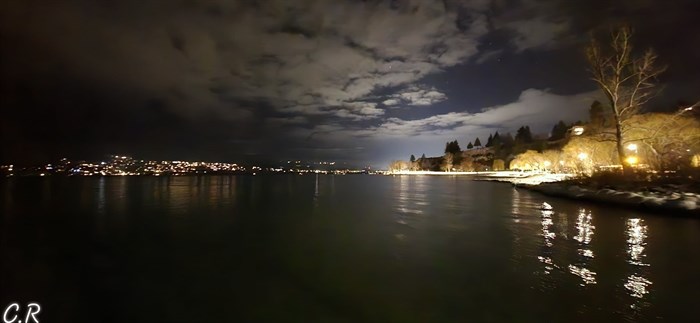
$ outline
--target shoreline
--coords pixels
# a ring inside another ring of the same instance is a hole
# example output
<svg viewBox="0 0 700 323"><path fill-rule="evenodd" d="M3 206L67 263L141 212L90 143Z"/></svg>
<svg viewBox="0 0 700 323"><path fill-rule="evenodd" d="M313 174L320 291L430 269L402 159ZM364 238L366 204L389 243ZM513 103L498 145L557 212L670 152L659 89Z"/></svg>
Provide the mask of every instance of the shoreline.
<svg viewBox="0 0 700 323"><path fill-rule="evenodd" d="M489 180L505 183L509 183L520 189L524 189L548 196L611 206L669 216L676 216L700 218L700 194L681 192L662 193L652 192L637 192L607 189L593 189L569 184L559 181L528 183L521 182L517 179L500 178Z"/></svg>

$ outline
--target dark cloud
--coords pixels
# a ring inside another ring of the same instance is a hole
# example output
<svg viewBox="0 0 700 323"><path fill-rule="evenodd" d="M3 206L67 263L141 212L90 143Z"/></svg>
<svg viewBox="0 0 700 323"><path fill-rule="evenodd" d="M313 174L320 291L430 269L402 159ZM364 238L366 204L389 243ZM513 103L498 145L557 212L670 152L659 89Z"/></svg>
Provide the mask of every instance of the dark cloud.
<svg viewBox="0 0 700 323"><path fill-rule="evenodd" d="M599 32L624 21L637 28L641 46L654 46L671 68L663 81L674 88L666 98L691 100L700 73L697 29L692 12L698 12L698 3L688 0L659 5L656 1L590 1L586 2L546 0L414 1L288 1L284 0L254 1L47 1L30 0L7 3L2 9L2 105L10 110L2 121L4 138L3 159L34 155L42 158L55 155L108 153L112 149L134 154L232 159L243 158L297 158L327 156L343 159L382 161L393 157L375 150L390 138L418 137L439 147L442 139L530 122L535 129L568 116L554 106L577 101L574 117L581 117L582 98L590 98L594 86L585 80L585 66L580 51L590 32ZM546 117L534 120L533 111L548 113ZM356 140L364 141L361 150L354 149ZM409 143L393 145L408 149Z"/></svg>

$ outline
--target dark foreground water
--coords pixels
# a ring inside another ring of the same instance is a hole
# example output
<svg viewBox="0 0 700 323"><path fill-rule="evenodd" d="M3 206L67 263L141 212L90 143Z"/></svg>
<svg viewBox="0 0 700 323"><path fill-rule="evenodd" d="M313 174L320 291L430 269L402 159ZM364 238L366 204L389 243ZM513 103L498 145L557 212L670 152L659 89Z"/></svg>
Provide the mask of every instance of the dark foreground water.
<svg viewBox="0 0 700 323"><path fill-rule="evenodd" d="M463 322L502 321L565 322L586 321L695 321L700 308L700 220L663 217L546 197L499 183L474 182L465 177L281 175L277 176L134 178L21 178L0 182L1 217L0 222L0 290L2 311L10 302L37 302L43 307L38 317L43 322L150 322L173 321L200 322ZM553 211L541 211L543 201L553 205Z"/></svg>

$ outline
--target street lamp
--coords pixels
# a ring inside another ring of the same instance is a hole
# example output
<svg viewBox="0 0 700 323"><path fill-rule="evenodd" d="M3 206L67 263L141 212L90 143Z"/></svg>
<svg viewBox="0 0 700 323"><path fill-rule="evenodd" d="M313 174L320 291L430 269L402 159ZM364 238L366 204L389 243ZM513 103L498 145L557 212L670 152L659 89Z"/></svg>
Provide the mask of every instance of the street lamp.
<svg viewBox="0 0 700 323"><path fill-rule="evenodd" d="M580 152L582 153L579 153L577 157L578 157L578 159L582 161L588 158L588 154L584 152Z"/></svg>
<svg viewBox="0 0 700 323"><path fill-rule="evenodd" d="M634 165L638 163L638 158L635 156L630 156L626 158L626 162L631 165Z"/></svg>
<svg viewBox="0 0 700 323"><path fill-rule="evenodd" d="M628 150L637 152L638 146L636 144L632 143L627 146L627 148Z"/></svg>

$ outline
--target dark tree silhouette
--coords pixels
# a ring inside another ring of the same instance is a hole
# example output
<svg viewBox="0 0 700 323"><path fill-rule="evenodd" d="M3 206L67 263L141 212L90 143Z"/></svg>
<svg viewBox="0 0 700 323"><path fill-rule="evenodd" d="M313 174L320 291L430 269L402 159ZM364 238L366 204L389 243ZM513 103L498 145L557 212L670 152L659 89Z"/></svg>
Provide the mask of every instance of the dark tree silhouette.
<svg viewBox="0 0 700 323"><path fill-rule="evenodd" d="M600 102L596 100L592 104L589 110L589 130L596 132L602 130L605 126L605 122L604 107Z"/></svg>
<svg viewBox="0 0 700 323"><path fill-rule="evenodd" d="M556 141L565 138L567 131L569 127L562 121L561 120L556 124L554 125L549 138L550 141Z"/></svg>
<svg viewBox="0 0 700 323"><path fill-rule="evenodd" d="M412 163L416 161L416 159L414 155L412 154L410 157L410 162L412 162Z"/></svg>
<svg viewBox="0 0 700 323"><path fill-rule="evenodd" d="M494 146L498 148L502 143L502 141L500 135L498 131L497 130L493 136L492 142L492 146Z"/></svg>
<svg viewBox="0 0 700 323"><path fill-rule="evenodd" d="M518 143L528 143L532 142L533 139L530 130L529 126L523 126L518 129L518 130L515 137L515 141Z"/></svg>
<svg viewBox="0 0 700 323"><path fill-rule="evenodd" d="M473 142L469 142L467 146L468 149L472 149L474 147L472 143Z"/></svg>
<svg viewBox="0 0 700 323"><path fill-rule="evenodd" d="M485 146L486 147L491 147L493 144L493 135L491 134L489 134L489 136L487 140L487 142Z"/></svg>
<svg viewBox="0 0 700 323"><path fill-rule="evenodd" d="M477 137L475 141L474 142L474 146L477 147L481 147L482 145L479 138Z"/></svg>
<svg viewBox="0 0 700 323"><path fill-rule="evenodd" d="M514 139L512 135L509 133L507 133L501 137L501 140L503 144L503 146L508 147L512 147L514 143Z"/></svg>
<svg viewBox="0 0 700 323"><path fill-rule="evenodd" d="M456 139L454 141L446 143L445 152L445 154L457 154L461 152L461 149Z"/></svg>

